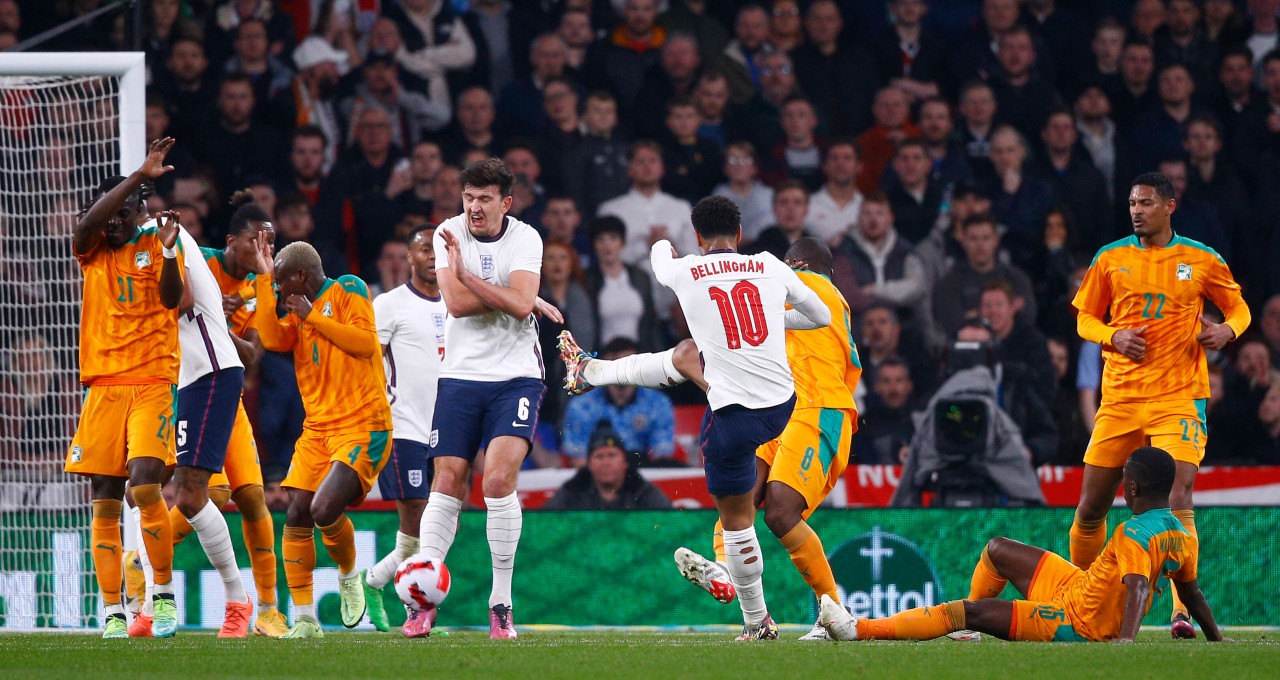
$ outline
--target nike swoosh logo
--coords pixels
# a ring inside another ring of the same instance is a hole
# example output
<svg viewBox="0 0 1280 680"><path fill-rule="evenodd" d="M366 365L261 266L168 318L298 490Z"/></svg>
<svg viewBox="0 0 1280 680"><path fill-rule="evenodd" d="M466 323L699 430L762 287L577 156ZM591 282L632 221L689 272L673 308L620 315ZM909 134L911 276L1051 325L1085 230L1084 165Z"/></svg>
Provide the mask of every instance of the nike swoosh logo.
<svg viewBox="0 0 1280 680"><path fill-rule="evenodd" d="M517 428L522 427L529 427L529 425L527 424L522 424L516 421L513 421L512 426Z"/></svg>
<svg viewBox="0 0 1280 680"><path fill-rule="evenodd" d="M149 530L144 527L142 530L146 533L152 536L152 538L157 539L159 538L159 530Z"/></svg>

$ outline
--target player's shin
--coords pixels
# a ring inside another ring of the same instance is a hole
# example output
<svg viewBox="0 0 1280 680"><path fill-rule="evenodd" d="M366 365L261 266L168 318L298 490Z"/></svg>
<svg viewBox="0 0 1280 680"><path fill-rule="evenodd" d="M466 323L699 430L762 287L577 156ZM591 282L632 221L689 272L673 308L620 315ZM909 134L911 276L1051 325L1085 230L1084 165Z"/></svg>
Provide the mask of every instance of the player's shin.
<svg viewBox="0 0 1280 680"><path fill-rule="evenodd" d="M329 525L320 527L323 542L329 554L339 568L339 579L351 578L355 574L356 560L356 550L354 538L354 527L348 516L344 512L335 522Z"/></svg>
<svg viewBox="0 0 1280 680"><path fill-rule="evenodd" d="M422 515L419 535L420 543L420 552L426 556L444 560L448 553L456 535L458 524L458 519L462 506L461 500L443 492L432 492L429 497L427 506Z"/></svg>
<svg viewBox="0 0 1280 680"><path fill-rule="evenodd" d="M245 545L248 551L258 599L257 607L260 614L277 608L277 586L276 557L274 549L274 521L266 505L262 486L253 484L239 488L233 495L237 507L241 513Z"/></svg>
<svg viewBox="0 0 1280 680"><path fill-rule="evenodd" d="M716 522L712 536L713 540L713 549L715 556L715 561L721 564L727 564L727 560L724 541L724 531L722 522L718 519Z"/></svg>
<svg viewBox="0 0 1280 680"><path fill-rule="evenodd" d="M104 614L108 616L116 614L123 616L124 612L121 595L121 581L122 577L120 523L123 503L113 499L94 499L92 503L91 537L94 568L104 605Z"/></svg>
<svg viewBox="0 0 1280 680"><path fill-rule="evenodd" d="M224 584L227 602L241 603L248 601L239 570L226 521L216 505L211 499L201 510L189 519L210 562L218 572Z"/></svg>
<svg viewBox="0 0 1280 680"><path fill-rule="evenodd" d="M314 542L314 529L310 527L297 527L285 526L283 532L282 551L286 580L297 615L315 617L316 613L313 598L313 574L316 561L316 554Z"/></svg>
<svg viewBox="0 0 1280 680"><path fill-rule="evenodd" d="M1176 517L1187 531L1194 537L1198 538L1193 509L1184 509L1180 510L1172 510L1172 514ZM1171 588L1172 602L1172 607L1171 620L1176 619L1180 616L1189 618L1188 610L1186 606L1183 602L1176 588Z"/></svg>
<svg viewBox="0 0 1280 680"><path fill-rule="evenodd" d="M154 577L154 588L157 595L172 594L172 567L173 551L172 530L168 510L159 484L145 484L131 487L132 495L139 510L142 536L150 561Z"/></svg>
<svg viewBox="0 0 1280 680"><path fill-rule="evenodd" d="M666 388L682 383L687 380L676 368L673 361L675 350L671 349L660 353L637 354L613 360L593 359L584 366L584 378L592 385L629 385L653 388Z"/></svg>
<svg viewBox="0 0 1280 680"><path fill-rule="evenodd" d="M366 584L376 589L382 589L393 578L400 563L418 552L420 548L420 537L408 535L397 531L395 549L382 558L377 564L367 570L366 577Z"/></svg>
<svg viewBox="0 0 1280 680"><path fill-rule="evenodd" d="M797 570L818 599L825 593L838 603L840 601L833 573L825 555L824 549L819 537L805 521L801 520L796 526L779 539Z"/></svg>
<svg viewBox="0 0 1280 680"><path fill-rule="evenodd" d="M968 597L969 600L977 600L987 598L998 597L1009 581L1000 575L990 557L987 549L985 546L971 578L971 585Z"/></svg>
<svg viewBox="0 0 1280 680"><path fill-rule="evenodd" d="M512 607L512 577L516 552L522 529L522 512L518 495L514 492L506 496L498 498L485 497L487 512L486 531L491 554L493 582L489 604L491 608L499 604Z"/></svg>
<svg viewBox="0 0 1280 680"><path fill-rule="evenodd" d="M859 640L877 639L926 640L942 637L948 633L965 629L966 625L966 618L963 601L953 601L930 607L923 607L904 611L884 619L858 619L857 624L857 635Z"/></svg>
<svg viewBox="0 0 1280 680"><path fill-rule="evenodd" d="M1087 569L1102 551L1107 537L1107 521L1105 515L1101 518L1096 520L1083 519L1077 510L1069 535L1070 541L1070 557L1073 564L1082 569Z"/></svg>
<svg viewBox="0 0 1280 680"><path fill-rule="evenodd" d="M734 584L745 621L748 625L758 624L766 618L767 612L762 582L763 558L754 527L749 525L746 529L735 531L727 530L723 531L728 568Z"/></svg>

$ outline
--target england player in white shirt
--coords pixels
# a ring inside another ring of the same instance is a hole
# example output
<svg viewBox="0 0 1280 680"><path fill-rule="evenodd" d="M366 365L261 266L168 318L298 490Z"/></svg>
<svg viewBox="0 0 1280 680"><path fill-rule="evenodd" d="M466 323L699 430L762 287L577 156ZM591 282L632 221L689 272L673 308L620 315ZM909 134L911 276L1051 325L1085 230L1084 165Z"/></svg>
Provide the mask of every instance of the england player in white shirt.
<svg viewBox="0 0 1280 680"><path fill-rule="evenodd" d="M389 630L389 622L383 603L382 590L391 580L401 562L417 553L421 544L419 532L432 478L428 452L437 385L443 356L447 311L438 287L433 244L435 225L425 224L414 228L407 237L410 278L406 283L378 296L373 303L378 334L386 364L387 390L392 412L394 434L391 458L380 474L378 482L382 499L395 501L399 522L395 549L362 574L369 620L380 631ZM435 613L412 610L403 630L407 637L421 637L430 626L422 626L419 617L434 617Z"/></svg>
<svg viewBox="0 0 1280 680"><path fill-rule="evenodd" d="M700 200L691 214L703 254L676 258L670 242L660 241L651 246L651 262L658 281L674 291L689 322L690 332L704 364L700 384L705 384L709 406L703 420L701 440L707 484L721 517L728 567L744 616L743 639L776 639L779 631L767 612L761 581L763 562L754 528L755 504L756 448L781 434L795 405L794 385L786 354L785 329L817 329L831 323L831 311L788 266L769 253L747 256L736 251L741 235L739 210L730 199L714 196ZM684 380L677 366L676 349L614 361L588 360L570 339L570 348L562 343L562 358L566 360L571 387L622 383L664 387Z"/></svg>
<svg viewBox="0 0 1280 680"><path fill-rule="evenodd" d="M507 215L512 202L513 174L495 157L468 165L462 174L464 214L446 220L436 230L434 241L438 279L450 318L445 337L445 352L429 444L434 476L421 528L421 555L445 559L456 534L459 512L468 490L472 463L482 445L485 451L483 490L487 512L487 533L494 580L489 601L491 639L516 638L512 615L511 574L523 520L516 490L517 473L529 451L545 386L535 313L540 280L543 241L532 227Z"/></svg>

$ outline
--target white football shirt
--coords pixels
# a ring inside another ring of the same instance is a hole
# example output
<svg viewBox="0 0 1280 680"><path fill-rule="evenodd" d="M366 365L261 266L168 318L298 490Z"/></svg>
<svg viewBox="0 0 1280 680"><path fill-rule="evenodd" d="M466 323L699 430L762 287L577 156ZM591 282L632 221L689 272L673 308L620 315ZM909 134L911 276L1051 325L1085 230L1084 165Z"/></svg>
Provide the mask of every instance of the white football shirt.
<svg viewBox="0 0 1280 680"><path fill-rule="evenodd" d="M373 302L376 325L380 343L385 346L384 359L386 364L387 390L392 412L394 438L411 440L423 444L428 444L437 391L437 384L444 354L447 311L442 297L430 297L408 282L376 297Z"/></svg>
<svg viewBox="0 0 1280 680"><path fill-rule="evenodd" d="M446 330L446 353L440 377L485 382L497 382L523 378L543 379L544 373L537 324L533 315L518 320L498 310L485 314L451 319ZM503 229L496 236L481 240L470 233L465 213L446 220L436 229L433 242L438 270L450 267L442 234L446 229L458 239L464 266L468 271L495 285L509 287L512 271L526 271L540 275L543 251L542 239L533 227L509 216L505 218Z"/></svg>
<svg viewBox="0 0 1280 680"><path fill-rule="evenodd" d="M179 315L179 337L181 358L178 388L183 388L207 374L228 368L243 366L231 337L223 310L221 290L201 251L198 243L185 229L180 227L179 236L185 268L185 285L190 288L194 302L193 309ZM154 225L154 220L147 225Z"/></svg>
<svg viewBox="0 0 1280 680"><path fill-rule="evenodd" d="M786 305L802 306L813 293L788 266L769 253L750 255L727 251L674 258L670 243L664 240L652 245L651 262L657 281L674 290L687 320L690 332L703 357L708 403L713 410L735 404L754 409L776 406L788 400L795 391L786 353L785 326Z"/></svg>

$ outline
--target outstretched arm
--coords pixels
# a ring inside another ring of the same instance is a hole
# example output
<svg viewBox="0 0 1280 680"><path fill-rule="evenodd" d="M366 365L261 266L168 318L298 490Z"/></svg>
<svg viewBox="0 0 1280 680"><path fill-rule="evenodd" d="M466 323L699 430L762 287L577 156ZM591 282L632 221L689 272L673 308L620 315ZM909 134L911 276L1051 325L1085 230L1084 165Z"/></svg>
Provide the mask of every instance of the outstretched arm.
<svg viewBox="0 0 1280 680"><path fill-rule="evenodd" d="M179 264L176 249L179 233L178 212L165 211L156 215L157 233L163 246L162 257L163 262L161 271L159 292L162 305L168 309L178 308L187 296L183 275L183 267Z"/></svg>
<svg viewBox="0 0 1280 680"><path fill-rule="evenodd" d="M81 216L73 232L73 250L78 255L86 255L102 241L106 225L124 206L127 199L138 190L144 182L155 179L173 170L173 166L164 165L164 158L174 144L173 138L166 137L150 143L147 157L138 169L92 204L86 213ZM176 307L177 303L166 305L170 308Z"/></svg>
<svg viewBox="0 0 1280 680"><path fill-rule="evenodd" d="M1211 609L1198 584L1198 578L1187 582L1173 581L1173 585L1192 618L1201 626L1207 640L1213 642L1223 641L1223 637L1217 625Z"/></svg>
<svg viewBox="0 0 1280 680"><path fill-rule="evenodd" d="M356 358L369 359L377 354L379 347L377 332L373 325L373 314L371 305L362 296L359 300L366 309L358 309L353 312L353 323L343 323L334 318L312 313L312 307L309 300L300 295L292 295L286 302L286 308L302 320L307 322L344 352ZM352 304L358 305L359 301Z"/></svg>
<svg viewBox="0 0 1280 680"><path fill-rule="evenodd" d="M254 273L257 274L254 281L255 291L258 302L253 318L252 325L258 332L259 339L265 349L272 351L290 351L296 341L296 330L291 324L285 324L276 316L277 298L273 285L274 263L271 254L271 245L255 236L257 255L254 264Z"/></svg>
<svg viewBox="0 0 1280 680"><path fill-rule="evenodd" d="M460 245L452 232L441 228L436 235L444 242L448 266L437 272L450 314L456 317L499 311L518 319L525 319L533 313L541 276L531 271L515 270L510 273L510 286L501 286L490 283L466 269L462 259Z"/></svg>
<svg viewBox="0 0 1280 680"><path fill-rule="evenodd" d="M1133 642L1140 628L1142 619L1146 612L1150 589L1148 578L1139 574L1128 574L1122 579L1127 591L1124 612L1124 616L1116 642Z"/></svg>

